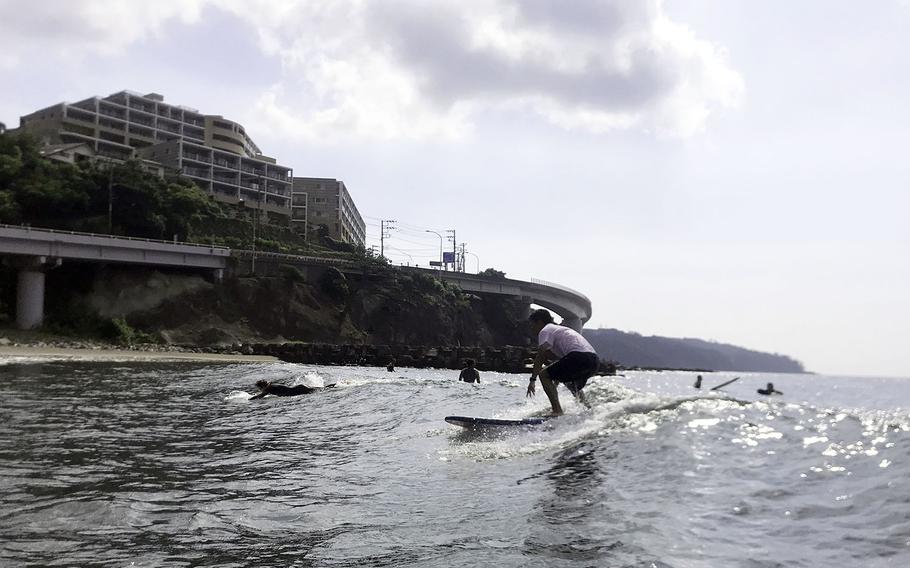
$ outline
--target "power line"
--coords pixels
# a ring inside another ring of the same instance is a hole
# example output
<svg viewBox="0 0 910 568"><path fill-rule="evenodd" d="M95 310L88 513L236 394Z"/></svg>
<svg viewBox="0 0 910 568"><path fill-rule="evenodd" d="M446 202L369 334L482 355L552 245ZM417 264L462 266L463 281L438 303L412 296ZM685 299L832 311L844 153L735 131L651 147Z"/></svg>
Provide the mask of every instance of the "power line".
<svg viewBox="0 0 910 568"><path fill-rule="evenodd" d="M395 229L395 220L380 220L380 257L384 257L384 243L386 238L389 238L390 232Z"/></svg>

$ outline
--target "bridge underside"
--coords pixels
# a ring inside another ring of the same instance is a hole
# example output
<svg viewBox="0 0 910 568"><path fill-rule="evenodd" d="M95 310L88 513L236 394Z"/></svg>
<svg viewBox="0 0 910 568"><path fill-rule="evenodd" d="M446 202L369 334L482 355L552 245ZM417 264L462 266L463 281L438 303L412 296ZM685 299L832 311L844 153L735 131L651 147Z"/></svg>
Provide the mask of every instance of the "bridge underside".
<svg viewBox="0 0 910 568"><path fill-rule="evenodd" d="M46 271L60 265L64 261L81 261L136 264L152 266L184 267L214 270L216 278L221 278L231 251L225 248L87 234L62 232L24 227L0 226L0 255L4 256L4 263L18 270L16 322L19 329L33 329L41 326L43 320Z"/></svg>
<svg viewBox="0 0 910 568"><path fill-rule="evenodd" d="M568 309L563 305L535 298L526 298L530 304L536 304L558 314L562 319L562 325L570 328L578 332L582 331L584 324L588 318L583 319L580 315Z"/></svg>

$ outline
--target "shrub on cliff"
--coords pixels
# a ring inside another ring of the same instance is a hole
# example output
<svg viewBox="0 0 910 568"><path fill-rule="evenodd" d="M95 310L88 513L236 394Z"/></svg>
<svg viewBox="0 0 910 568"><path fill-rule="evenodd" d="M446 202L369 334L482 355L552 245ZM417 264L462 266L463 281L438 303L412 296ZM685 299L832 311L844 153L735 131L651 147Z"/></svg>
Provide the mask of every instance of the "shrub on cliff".
<svg viewBox="0 0 910 568"><path fill-rule="evenodd" d="M332 267L326 269L319 281L320 290L333 300L340 303L344 301L350 294L350 290L345 275L336 268Z"/></svg>
<svg viewBox="0 0 910 568"><path fill-rule="evenodd" d="M282 264L277 268L282 278L291 283L306 283L306 278L302 271L293 265Z"/></svg>

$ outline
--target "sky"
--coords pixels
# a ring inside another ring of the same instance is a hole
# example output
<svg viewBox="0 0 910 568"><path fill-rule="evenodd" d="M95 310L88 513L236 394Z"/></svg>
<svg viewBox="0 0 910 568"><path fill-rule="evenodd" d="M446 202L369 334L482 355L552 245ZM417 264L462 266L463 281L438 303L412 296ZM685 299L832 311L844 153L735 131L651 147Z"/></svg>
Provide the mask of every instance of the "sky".
<svg viewBox="0 0 910 568"><path fill-rule="evenodd" d="M586 328L615 328L647 335L702 338L790 356L817 373L910 377L910 160L905 156L910 145L910 2L691 0L312 0L68 0L0 0L0 121L15 127L20 116L47 106L121 91L160 92L166 100L241 122L260 148L299 175L343 179L367 224L368 245L380 245L380 220L396 220L383 244L391 262L425 265L439 256L440 234L465 244L467 270L494 268L518 279L535 278L574 288L592 299L593 315Z"/></svg>

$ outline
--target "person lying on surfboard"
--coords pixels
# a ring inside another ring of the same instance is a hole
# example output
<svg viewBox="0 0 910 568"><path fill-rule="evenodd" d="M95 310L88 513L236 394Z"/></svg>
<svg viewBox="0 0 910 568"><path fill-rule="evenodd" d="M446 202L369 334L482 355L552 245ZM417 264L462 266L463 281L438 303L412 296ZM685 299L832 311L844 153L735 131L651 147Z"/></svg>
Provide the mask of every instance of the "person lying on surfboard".
<svg viewBox="0 0 910 568"><path fill-rule="evenodd" d="M783 395L782 392L775 389L773 383L768 382L765 389L758 389L757 392L758 394L767 395Z"/></svg>
<svg viewBox="0 0 910 568"><path fill-rule="evenodd" d="M250 400L258 399L267 395L267 394L280 397L295 396L313 393L322 388L326 388L335 387L334 383L325 387L309 387L305 385L298 385L290 387L263 380L259 380L254 384L261 390L258 394L251 396Z"/></svg>
<svg viewBox="0 0 910 568"><path fill-rule="evenodd" d="M535 395L536 379L540 377L543 388L550 401L554 415L559 415L563 413L557 393L557 384L562 382L581 403L585 402L582 390L590 377L597 373L599 366L599 358L591 344L579 333L567 327L554 324L551 313L544 309L538 309L528 317L533 333L538 337L538 349L527 391L527 397ZM554 363L544 367L544 363L556 359Z"/></svg>

